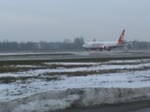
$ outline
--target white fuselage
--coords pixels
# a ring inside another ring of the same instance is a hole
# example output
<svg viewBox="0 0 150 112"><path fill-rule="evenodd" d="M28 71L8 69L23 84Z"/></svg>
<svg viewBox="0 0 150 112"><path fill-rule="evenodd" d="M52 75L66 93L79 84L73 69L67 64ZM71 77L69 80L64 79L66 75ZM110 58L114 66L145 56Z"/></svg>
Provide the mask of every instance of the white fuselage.
<svg viewBox="0 0 150 112"><path fill-rule="evenodd" d="M117 42L102 42L97 41L93 42L88 42L83 45L84 48L87 49L96 50L97 49L104 50L104 49L108 50L115 47L119 46Z"/></svg>

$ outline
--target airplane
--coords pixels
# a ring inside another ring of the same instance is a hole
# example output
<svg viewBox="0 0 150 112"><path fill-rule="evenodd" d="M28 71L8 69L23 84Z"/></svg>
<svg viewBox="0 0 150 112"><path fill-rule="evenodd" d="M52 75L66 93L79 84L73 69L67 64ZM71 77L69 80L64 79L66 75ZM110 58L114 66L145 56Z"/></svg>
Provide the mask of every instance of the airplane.
<svg viewBox="0 0 150 112"><path fill-rule="evenodd" d="M82 47L87 50L101 50L99 51L105 50L110 51L111 49L123 46L125 43L126 45L125 39L124 41L125 30L123 30L118 40L118 42L100 42L98 41L88 42L84 44L83 45Z"/></svg>

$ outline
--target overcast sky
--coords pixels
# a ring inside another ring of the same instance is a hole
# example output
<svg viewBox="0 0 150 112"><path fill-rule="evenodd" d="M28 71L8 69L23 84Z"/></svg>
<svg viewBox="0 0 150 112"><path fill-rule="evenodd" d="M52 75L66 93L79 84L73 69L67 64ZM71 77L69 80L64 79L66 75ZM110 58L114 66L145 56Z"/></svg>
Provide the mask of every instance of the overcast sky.
<svg viewBox="0 0 150 112"><path fill-rule="evenodd" d="M150 0L0 0L0 41L6 40L13 41L55 41L62 41L68 38L72 40L76 37L80 37L80 36L84 37L85 41L89 41L95 38L100 41L108 41L117 40L122 30L122 29L126 29L126 40L135 40L150 41Z"/></svg>

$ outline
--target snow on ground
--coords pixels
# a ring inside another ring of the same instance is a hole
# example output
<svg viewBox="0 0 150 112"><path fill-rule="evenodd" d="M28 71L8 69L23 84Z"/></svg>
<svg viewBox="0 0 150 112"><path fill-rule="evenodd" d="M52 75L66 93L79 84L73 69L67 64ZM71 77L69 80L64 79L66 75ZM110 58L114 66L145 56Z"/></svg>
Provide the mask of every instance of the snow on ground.
<svg viewBox="0 0 150 112"><path fill-rule="evenodd" d="M147 71L135 71L122 73L118 73L102 74L101 75L97 74L90 75L86 76L75 76L69 77L65 76L61 76L59 80L54 80L48 81L41 79L30 79L25 81L27 82L21 81L17 81L12 83L6 84L1 84L0 86L1 94L0 92L0 97L1 101L7 101L13 99L15 99L21 97L29 96L33 94L45 91L54 90L64 90L74 88L82 88L95 87L118 88L135 88L150 87L150 70L145 70Z"/></svg>
<svg viewBox="0 0 150 112"><path fill-rule="evenodd" d="M31 70L23 72L11 73L2 73L1 72L0 77L9 77L7 76L14 77L19 77L32 76L36 76L41 75L45 73L57 73L66 72L64 73L69 72L81 72L85 71L88 72L92 71L107 70L126 69L139 68L146 67L150 67L150 63L144 63L140 64L136 64L132 65L134 64L130 65L131 64L127 65L129 64L125 65L111 65L103 64L105 65L100 64L99 66L99 64L94 66L88 67L79 67L69 68L59 67L55 69L43 69ZM70 63L69 65L73 64L74 63Z"/></svg>
<svg viewBox="0 0 150 112"><path fill-rule="evenodd" d="M144 63L146 64L131 65L103 65L88 67L83 67L69 68L63 68L63 67L56 69L43 69L31 71L29 72L40 73L38 74L49 73L55 73L60 72L58 73L63 72L75 72L90 71L94 71L103 70L118 69L126 69L137 68L146 67L150 67L150 63Z"/></svg>
<svg viewBox="0 0 150 112"><path fill-rule="evenodd" d="M109 63L150 63L150 59L137 59L133 60L113 60L106 62Z"/></svg>
<svg viewBox="0 0 150 112"><path fill-rule="evenodd" d="M43 64L51 65L55 64L53 65L94 65L105 64L118 63L150 63L150 59L136 59L134 60L113 60L105 62L52 62L54 63L50 62L52 63L47 63L47 62Z"/></svg>
<svg viewBox="0 0 150 112"><path fill-rule="evenodd" d="M94 62L96 63L92 62L57 62L53 63L44 63L48 65L54 65L52 64L57 65L97 65L99 63Z"/></svg>
<svg viewBox="0 0 150 112"><path fill-rule="evenodd" d="M137 97L144 97L149 96L150 88L150 69L144 70L138 70L134 71L134 70L112 73L104 74L92 74L84 76L85 75L77 76L68 76L64 75L58 76L59 75L51 76L45 76L44 73L55 73L70 72L72 73L78 71L93 71L102 70L123 69L130 69L137 68L150 67L150 61L148 60L134 60L116 61L112 60L114 61L95 63L62 63L60 64L69 65L86 65L90 64L93 66L87 67L79 67L71 68L59 67L55 69L42 69L32 70L24 72L10 73L0 73L0 78L7 77L17 77L36 76L45 77L45 79L41 78L30 78L26 80L17 80L13 82L7 83L0 83L0 112L3 111L14 109L13 112L28 111L34 111L41 112L41 111L45 112L49 110L63 109L69 107L77 101L81 105L87 106L90 105L107 103L120 102L124 99L137 99ZM122 63L126 62L135 63L135 64L116 65L110 64L107 65L107 63ZM59 79L49 80L44 80L50 77L59 77ZM6 106L5 108L3 102L6 102ZM55 63L46 63L50 65ZM122 95L122 97L119 96ZM61 63L56 63L59 64Z"/></svg>
<svg viewBox="0 0 150 112"><path fill-rule="evenodd" d="M36 68L41 66L29 65L18 65L14 66L11 67L21 68L19 67L23 67Z"/></svg>

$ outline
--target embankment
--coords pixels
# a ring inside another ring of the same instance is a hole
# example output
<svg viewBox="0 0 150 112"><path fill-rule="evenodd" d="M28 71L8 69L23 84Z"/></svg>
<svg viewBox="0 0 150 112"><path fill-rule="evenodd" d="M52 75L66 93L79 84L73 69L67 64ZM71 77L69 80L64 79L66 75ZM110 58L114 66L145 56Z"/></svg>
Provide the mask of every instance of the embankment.
<svg viewBox="0 0 150 112"><path fill-rule="evenodd" d="M40 93L30 96L18 99L11 101L4 102L0 102L0 112L46 112L64 109L71 107L82 107L98 105L105 104L113 104L129 102L145 100L149 100L150 98L150 88L79 88L81 89L77 89L57 90L49 91L41 93Z"/></svg>

